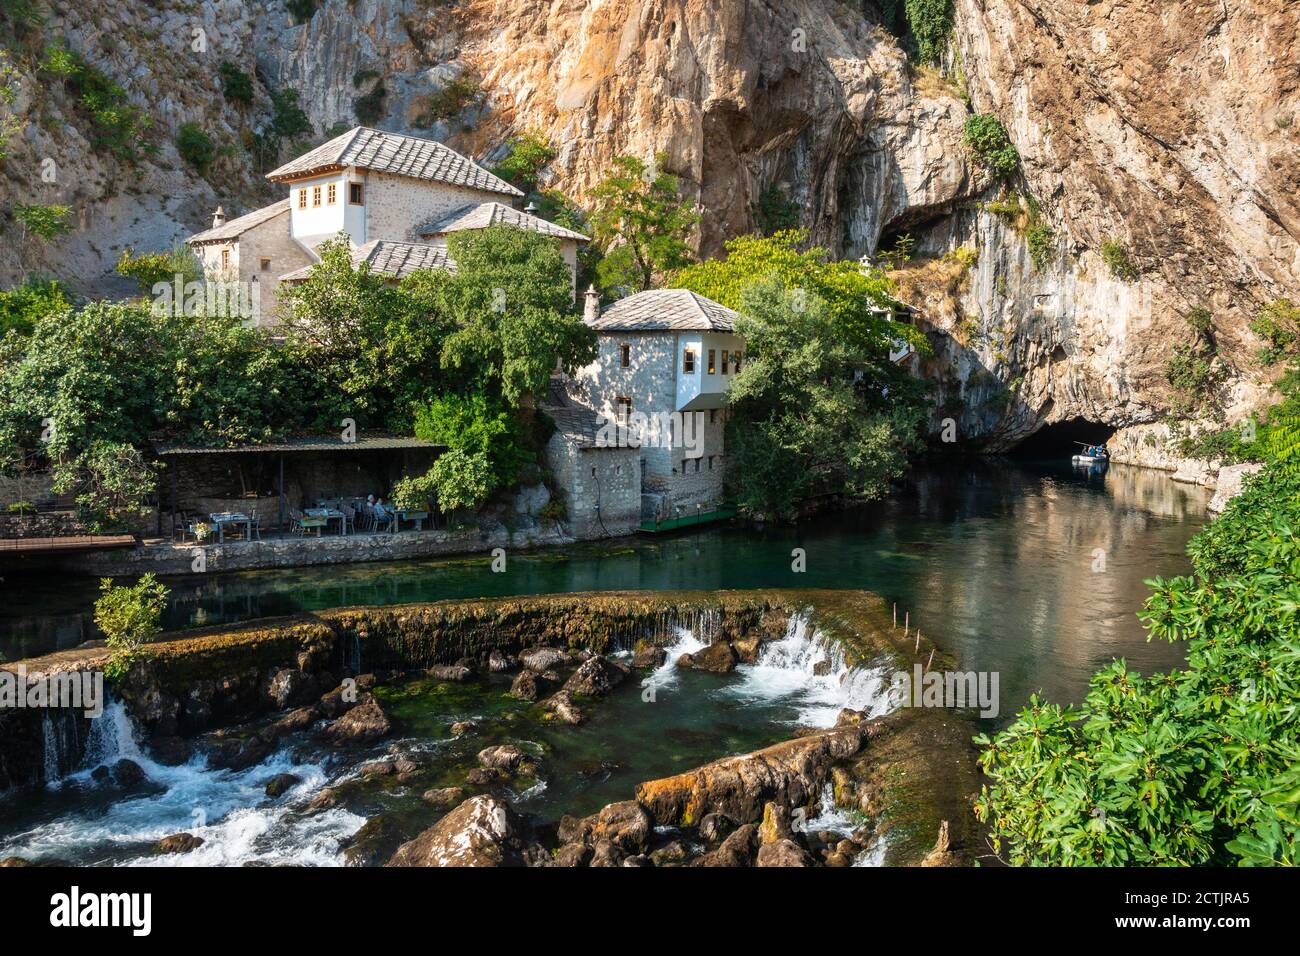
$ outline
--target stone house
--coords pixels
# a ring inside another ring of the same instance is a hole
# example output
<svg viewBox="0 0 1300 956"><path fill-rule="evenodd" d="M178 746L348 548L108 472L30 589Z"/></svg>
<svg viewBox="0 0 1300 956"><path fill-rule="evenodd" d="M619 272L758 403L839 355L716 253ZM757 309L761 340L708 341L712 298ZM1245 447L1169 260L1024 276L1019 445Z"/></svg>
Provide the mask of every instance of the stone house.
<svg viewBox="0 0 1300 956"><path fill-rule="evenodd" d="M237 279L257 285L261 324L275 324L279 283L300 280L319 258L315 251L321 243L343 232L354 246L354 261L369 261L372 270L395 280L418 268L447 268L446 238L452 232L504 223L554 237L576 283L577 250L589 238L509 205L524 194L463 155L435 141L357 126L267 174L267 178L287 188L287 198L228 222L219 208L211 228L188 239L210 281Z"/></svg>
<svg viewBox="0 0 1300 956"><path fill-rule="evenodd" d="M598 333L597 359L570 378L556 377L542 410L556 422L557 430L548 443L545 458L578 529L591 531L594 523L606 534L626 534L645 522L704 517L722 508L727 464L724 436L729 383L744 363L744 342L735 332L736 312L686 289L652 290L629 296L601 311L595 289L586 293L584 321Z"/></svg>

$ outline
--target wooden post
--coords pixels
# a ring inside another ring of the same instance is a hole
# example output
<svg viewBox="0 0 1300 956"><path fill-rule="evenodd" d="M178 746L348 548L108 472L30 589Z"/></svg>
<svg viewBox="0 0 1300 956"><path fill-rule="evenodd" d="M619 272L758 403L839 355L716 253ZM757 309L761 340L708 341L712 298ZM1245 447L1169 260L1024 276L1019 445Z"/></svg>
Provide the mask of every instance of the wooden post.
<svg viewBox="0 0 1300 956"><path fill-rule="evenodd" d="M895 630L897 626L897 604L898 603L894 602L893 607L893 622L892 626Z"/></svg>
<svg viewBox="0 0 1300 956"><path fill-rule="evenodd" d="M918 627L915 646L914 653L919 653L919 645L921 637L921 629Z"/></svg>
<svg viewBox="0 0 1300 956"><path fill-rule="evenodd" d="M927 671L928 671L932 663L935 651L932 647L925 669Z"/></svg>
<svg viewBox="0 0 1300 956"><path fill-rule="evenodd" d="M906 637L909 632L910 626L910 611L905 613L905 627L904 636Z"/></svg>

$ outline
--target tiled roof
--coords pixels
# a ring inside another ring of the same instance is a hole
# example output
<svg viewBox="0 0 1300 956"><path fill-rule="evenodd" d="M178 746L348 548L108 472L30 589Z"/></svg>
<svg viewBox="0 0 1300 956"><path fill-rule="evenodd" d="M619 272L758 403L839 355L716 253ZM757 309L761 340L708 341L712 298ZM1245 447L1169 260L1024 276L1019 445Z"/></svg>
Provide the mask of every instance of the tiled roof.
<svg viewBox="0 0 1300 956"><path fill-rule="evenodd" d="M222 225L198 233L190 237L186 242L192 244L201 244L222 241L230 241L236 239L246 231L289 211L289 201L287 198L227 222Z"/></svg>
<svg viewBox="0 0 1300 956"><path fill-rule="evenodd" d="M400 279L415 271L437 269L455 270L455 265L444 246L388 240L375 240L351 250L354 267L367 262L372 273ZM313 264L280 276L281 281L296 281L307 278Z"/></svg>
<svg viewBox="0 0 1300 956"><path fill-rule="evenodd" d="M641 292L617 301L605 309L600 316L588 324L598 331L676 331L707 330L733 333L738 313L714 301L685 289L658 289Z"/></svg>
<svg viewBox="0 0 1300 956"><path fill-rule="evenodd" d="M442 235L457 231L489 228L493 224L504 224L554 237L588 242L590 237L498 202L487 202L476 205L466 206L443 218L426 223L415 231L423 237Z"/></svg>
<svg viewBox="0 0 1300 956"><path fill-rule="evenodd" d="M599 412L575 401L568 394L562 379L557 376L550 379L547 395L540 409L555 422L557 431L581 450L600 450L619 446L599 444L598 434L605 420Z"/></svg>
<svg viewBox="0 0 1300 956"><path fill-rule="evenodd" d="M247 444L219 447L159 442L154 443L155 453L160 456L170 456L186 454L263 453L340 451L398 450L419 448L438 449L446 446L413 437L401 437L382 434L359 435L352 441L346 441L338 435L300 436L259 444Z"/></svg>
<svg viewBox="0 0 1300 956"><path fill-rule="evenodd" d="M267 174L268 180L279 181L333 168L354 166L364 169L495 192L510 196L523 196L522 192L462 155L437 141L357 126Z"/></svg>

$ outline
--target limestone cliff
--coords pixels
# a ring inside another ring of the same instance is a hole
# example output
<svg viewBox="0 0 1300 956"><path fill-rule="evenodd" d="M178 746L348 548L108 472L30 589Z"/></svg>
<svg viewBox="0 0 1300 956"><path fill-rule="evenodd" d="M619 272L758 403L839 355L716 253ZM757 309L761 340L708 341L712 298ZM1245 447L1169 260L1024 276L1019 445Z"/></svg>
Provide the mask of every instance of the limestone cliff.
<svg viewBox="0 0 1300 956"><path fill-rule="evenodd" d="M510 133L530 128L546 134L560 152L544 181L582 202L616 154L661 154L701 207L700 250L712 255L726 238L754 227L753 205L766 190L784 194L817 241L848 257L872 253L904 232L916 238L921 273L908 282L937 349L925 366L964 439L1004 448L1047 422L1079 417L1125 429L1118 443L1158 464L1170 463L1159 432L1170 405L1162 369L1194 304L1214 310L1220 349L1230 369L1229 418L1263 395L1248 320L1262 302L1300 292L1297 22L1300 11L1291 0L1092 0L955 0L953 38L943 75L912 67L870 0L323 0L302 24L280 3L106 0L88 9L53 0L37 41L9 42L23 84L12 110L27 125L2 162L4 242L0 243L0 283L33 269L71 276L86 291L101 291L122 246L157 250L203 224L219 200L233 215L273 196L260 178L273 125L272 94L295 89L312 128L278 144L281 156L356 120L364 98L377 126L444 139L486 163L498 158ZM60 38L118 83L155 124L139 159L124 162L97 148L83 111L64 88L36 69L41 45ZM1002 189L962 145L962 125L972 110L997 114L1024 160L1014 188L1035 198L1054 236L1051 255L1034 263L1020 222L985 208ZM9 210L12 202L64 202L75 208L75 231L44 245L24 240ZM213 137L217 156L203 175L179 157L174 140L182 123L197 122ZM220 63L230 62L253 77L253 102L235 103L221 93ZM1098 252L1108 239L1122 245L1141 274L1132 282L1111 276ZM56 182L41 179L46 157L58 164Z"/></svg>

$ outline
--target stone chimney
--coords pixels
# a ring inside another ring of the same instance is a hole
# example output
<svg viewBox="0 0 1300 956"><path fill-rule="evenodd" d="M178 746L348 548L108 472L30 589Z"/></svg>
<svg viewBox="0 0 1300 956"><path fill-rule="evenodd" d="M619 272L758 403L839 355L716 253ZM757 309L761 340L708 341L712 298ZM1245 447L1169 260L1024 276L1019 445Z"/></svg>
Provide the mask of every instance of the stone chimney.
<svg viewBox="0 0 1300 956"><path fill-rule="evenodd" d="M223 208L219 205L214 213L212 223L212 228L218 228L226 223L227 218Z"/></svg>
<svg viewBox="0 0 1300 956"><path fill-rule="evenodd" d="M583 318L584 323L589 324L593 323L599 318L600 312L600 295L595 288L593 283L589 288L585 294L585 298Z"/></svg>

